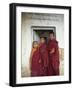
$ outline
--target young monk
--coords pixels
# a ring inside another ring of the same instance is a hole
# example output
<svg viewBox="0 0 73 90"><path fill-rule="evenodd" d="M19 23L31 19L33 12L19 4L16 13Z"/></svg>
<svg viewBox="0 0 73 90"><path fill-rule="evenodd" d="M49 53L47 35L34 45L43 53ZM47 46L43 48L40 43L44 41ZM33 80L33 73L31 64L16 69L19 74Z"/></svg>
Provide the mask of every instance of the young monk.
<svg viewBox="0 0 73 90"><path fill-rule="evenodd" d="M31 60L30 58L31 62L31 76L42 76L43 75L42 66L42 62L39 50L38 43L37 41L34 41L32 47L31 56Z"/></svg>
<svg viewBox="0 0 73 90"><path fill-rule="evenodd" d="M47 76L48 75L47 71L48 73L47 69L49 60L48 58L48 54L47 45L45 37L41 37L40 39L40 43L39 48L42 61L43 65L43 76Z"/></svg>
<svg viewBox="0 0 73 90"><path fill-rule="evenodd" d="M50 39L48 43L48 52L49 60L48 71L48 75L51 76L55 75L59 75L59 51L58 42L55 38L54 33L53 32L49 34L49 37Z"/></svg>

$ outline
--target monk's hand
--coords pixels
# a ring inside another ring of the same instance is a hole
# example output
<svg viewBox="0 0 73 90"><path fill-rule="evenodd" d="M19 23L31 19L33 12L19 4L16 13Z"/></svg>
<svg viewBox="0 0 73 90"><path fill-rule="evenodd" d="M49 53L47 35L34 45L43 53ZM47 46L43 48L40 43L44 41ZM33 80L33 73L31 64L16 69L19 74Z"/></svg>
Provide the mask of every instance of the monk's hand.
<svg viewBox="0 0 73 90"><path fill-rule="evenodd" d="M41 59L40 58L39 63L41 63Z"/></svg>
<svg viewBox="0 0 73 90"><path fill-rule="evenodd" d="M53 48L50 52L50 54L53 54L55 52L55 48Z"/></svg>

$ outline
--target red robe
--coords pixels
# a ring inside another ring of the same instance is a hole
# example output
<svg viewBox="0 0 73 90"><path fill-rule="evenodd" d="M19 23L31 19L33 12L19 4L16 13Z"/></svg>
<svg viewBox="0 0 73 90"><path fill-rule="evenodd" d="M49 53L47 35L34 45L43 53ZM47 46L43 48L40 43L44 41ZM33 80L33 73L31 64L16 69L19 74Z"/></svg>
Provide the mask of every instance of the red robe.
<svg viewBox="0 0 73 90"><path fill-rule="evenodd" d="M41 43L39 47L41 57L43 66L43 76L47 76L48 75L47 71L48 63L49 59L48 61L48 52L46 43L41 44L43 43Z"/></svg>
<svg viewBox="0 0 73 90"><path fill-rule="evenodd" d="M42 61L40 55L38 47L36 50L32 50L32 56L31 60L32 58L31 63L31 76L42 76L43 75L42 66Z"/></svg>
<svg viewBox="0 0 73 90"><path fill-rule="evenodd" d="M59 75L59 53L58 42L55 40L49 40L48 45L48 50L49 60L48 73L49 76L58 75ZM52 54L51 52L54 48L54 52Z"/></svg>

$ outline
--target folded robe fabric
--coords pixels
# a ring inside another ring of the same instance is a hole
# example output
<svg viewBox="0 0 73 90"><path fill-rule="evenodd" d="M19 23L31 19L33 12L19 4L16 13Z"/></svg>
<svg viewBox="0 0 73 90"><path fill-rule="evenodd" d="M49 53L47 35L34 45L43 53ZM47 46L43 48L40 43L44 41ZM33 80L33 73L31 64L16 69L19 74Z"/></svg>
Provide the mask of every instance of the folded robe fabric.
<svg viewBox="0 0 73 90"><path fill-rule="evenodd" d="M48 49L49 62L48 69L48 75L50 76L55 75L59 75L59 50L58 43L55 39L53 40L49 40L47 47ZM52 54L51 52L54 48L54 52Z"/></svg>

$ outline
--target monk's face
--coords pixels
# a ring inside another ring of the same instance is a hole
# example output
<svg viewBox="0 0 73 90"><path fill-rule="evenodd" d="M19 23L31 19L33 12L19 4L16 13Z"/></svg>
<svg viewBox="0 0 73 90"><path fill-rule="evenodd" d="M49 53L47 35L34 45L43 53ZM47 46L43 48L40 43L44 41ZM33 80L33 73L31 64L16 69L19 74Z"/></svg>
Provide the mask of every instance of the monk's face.
<svg viewBox="0 0 73 90"><path fill-rule="evenodd" d="M38 47L38 42L34 42L33 47L36 48Z"/></svg>
<svg viewBox="0 0 73 90"><path fill-rule="evenodd" d="M45 43L45 39L43 38L41 38L40 41L41 43Z"/></svg>
<svg viewBox="0 0 73 90"><path fill-rule="evenodd" d="M54 34L50 34L49 36L50 40L53 40L54 38Z"/></svg>

